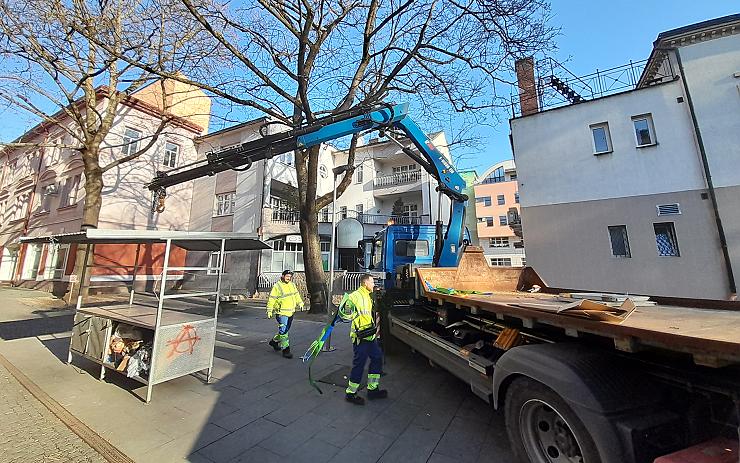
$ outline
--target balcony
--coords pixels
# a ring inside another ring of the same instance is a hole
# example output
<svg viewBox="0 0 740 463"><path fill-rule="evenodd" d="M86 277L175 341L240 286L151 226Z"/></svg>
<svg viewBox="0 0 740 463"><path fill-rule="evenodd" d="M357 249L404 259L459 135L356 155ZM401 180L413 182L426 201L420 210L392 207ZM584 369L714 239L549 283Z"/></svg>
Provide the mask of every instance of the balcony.
<svg viewBox="0 0 740 463"><path fill-rule="evenodd" d="M393 174L375 177L374 182L374 188L384 188L405 185L410 185L421 181L422 175L421 170L417 170L413 171L403 172Z"/></svg>
<svg viewBox="0 0 740 463"><path fill-rule="evenodd" d="M429 214L425 214L418 216L394 215L373 214L361 213L353 210L349 210L344 212L336 211L336 220L337 222L345 218L352 218L357 219L360 223L370 225L379 225L384 226L390 224L418 225L431 223L431 218ZM331 213L324 214L319 214L319 222L331 222Z"/></svg>

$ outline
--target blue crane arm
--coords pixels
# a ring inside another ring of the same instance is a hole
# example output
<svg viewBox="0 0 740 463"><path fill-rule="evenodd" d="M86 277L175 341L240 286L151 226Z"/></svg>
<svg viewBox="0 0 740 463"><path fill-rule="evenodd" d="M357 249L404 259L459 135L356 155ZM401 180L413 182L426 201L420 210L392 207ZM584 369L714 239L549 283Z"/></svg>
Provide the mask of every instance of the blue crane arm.
<svg viewBox="0 0 740 463"><path fill-rule="evenodd" d="M232 169L241 171L249 168L254 162L270 158L298 149L305 149L346 136L374 130L401 130L416 147L421 156L409 149L403 148L405 152L439 181L439 191L449 197L452 202L450 220L444 234L442 223L437 221L437 240L435 247L434 264L438 266L457 266L462 253L465 211L467 198L463 191L467 184L447 159L408 115L408 104L384 104L371 108L357 108L347 112L320 119L308 125L293 130L271 134L263 134L263 137L216 153L207 153L205 163L197 166L189 165L158 174L147 186L159 198L164 198L165 188L201 177Z"/></svg>

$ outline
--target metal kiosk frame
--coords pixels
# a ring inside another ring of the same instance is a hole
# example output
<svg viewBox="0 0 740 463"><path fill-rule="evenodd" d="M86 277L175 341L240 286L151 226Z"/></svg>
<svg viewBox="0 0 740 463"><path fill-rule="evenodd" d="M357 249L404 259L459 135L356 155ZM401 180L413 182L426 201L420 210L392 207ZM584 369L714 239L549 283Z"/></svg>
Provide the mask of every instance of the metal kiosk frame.
<svg viewBox="0 0 740 463"><path fill-rule="evenodd" d="M118 371L114 364L106 362L114 321L152 332L152 348L148 377L133 376L136 380L147 386L146 403L150 403L153 385L205 370L207 383L211 380L215 347L217 317L221 298L221 285L225 252L269 249L268 245L258 239L255 234L237 233L116 230L91 229L82 232L36 237L22 237L21 243L77 244L86 246L83 269L79 280L80 292L91 286L86 281L91 268L133 268L128 303L82 307L82 295L78 296L68 355L68 363L72 362L73 354L81 356L100 365L100 380L104 380L106 368L126 375L125 371ZM141 245L164 244L165 250L159 289L155 292L157 306L134 303ZM167 279L169 272L192 272L197 271L216 272L216 291L178 292L167 293ZM88 262L96 244L137 245L134 266L117 265L105 266ZM172 245L188 250L218 252L218 263L216 267L169 266ZM213 312L206 315L165 308L165 301L195 297L213 297Z"/></svg>

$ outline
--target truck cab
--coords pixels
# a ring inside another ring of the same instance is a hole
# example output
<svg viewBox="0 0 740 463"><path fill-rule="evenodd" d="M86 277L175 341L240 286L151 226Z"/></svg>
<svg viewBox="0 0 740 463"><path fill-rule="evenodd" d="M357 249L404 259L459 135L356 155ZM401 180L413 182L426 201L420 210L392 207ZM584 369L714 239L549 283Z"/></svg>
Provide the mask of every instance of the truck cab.
<svg viewBox="0 0 740 463"><path fill-rule="evenodd" d="M415 268L422 267L432 267L436 234L435 225L411 225L393 224L376 233L374 237L360 242L361 254L365 256L364 267L378 276L382 281L383 289L400 288L409 287L415 274ZM468 243L471 238L466 228L463 242ZM443 232L447 230L444 226Z"/></svg>

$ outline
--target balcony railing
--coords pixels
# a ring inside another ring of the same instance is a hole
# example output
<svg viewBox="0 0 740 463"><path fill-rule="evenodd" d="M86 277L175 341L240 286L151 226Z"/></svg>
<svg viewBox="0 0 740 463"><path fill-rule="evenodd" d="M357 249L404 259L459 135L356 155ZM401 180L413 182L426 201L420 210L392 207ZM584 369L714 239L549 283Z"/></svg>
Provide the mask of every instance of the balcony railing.
<svg viewBox="0 0 740 463"><path fill-rule="evenodd" d="M363 224L378 225L397 224L412 225L431 224L431 216L428 214L416 215L390 215L362 213L354 210L348 210L346 211L336 210L336 219L337 222L345 218L352 218L356 219ZM298 211L278 209L273 209L271 216L271 222L283 224L298 224L301 215ZM318 215L319 222L331 222L331 213L326 213L320 212Z"/></svg>
<svg viewBox="0 0 740 463"><path fill-rule="evenodd" d="M349 210L345 211L336 211L336 218L337 222L345 218L354 218L364 224L379 225L386 225L390 223L411 225L430 224L432 219L429 214L424 214L415 216L401 215L390 215L362 213L354 210ZM331 213L319 214L319 222L331 222Z"/></svg>
<svg viewBox="0 0 740 463"><path fill-rule="evenodd" d="M414 183L420 181L423 173L419 170L412 171L396 173L389 175L375 177L374 182L374 188L381 188Z"/></svg>
<svg viewBox="0 0 740 463"><path fill-rule="evenodd" d="M272 222L275 223L290 224L294 224L298 223L300 218L300 214L298 211L281 209L273 209L272 214Z"/></svg>

